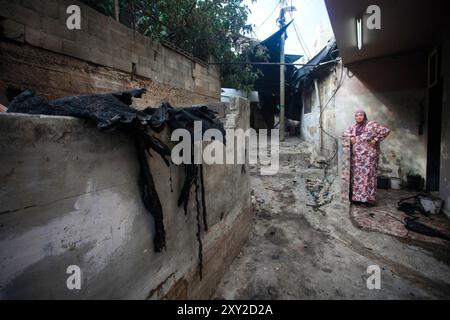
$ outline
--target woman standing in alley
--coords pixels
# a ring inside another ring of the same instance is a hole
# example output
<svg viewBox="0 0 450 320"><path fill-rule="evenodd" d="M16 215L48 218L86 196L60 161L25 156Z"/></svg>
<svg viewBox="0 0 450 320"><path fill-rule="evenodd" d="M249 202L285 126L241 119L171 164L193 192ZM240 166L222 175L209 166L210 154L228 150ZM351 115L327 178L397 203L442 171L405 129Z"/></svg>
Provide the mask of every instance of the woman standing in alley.
<svg viewBox="0 0 450 320"><path fill-rule="evenodd" d="M358 203L362 203L366 205L374 205L376 199L377 183L377 172L380 150L380 142L390 133L389 129L373 121L369 121L365 112L359 109L355 114L356 123L354 124L344 132L344 137L350 138L351 144L350 179L351 201Z"/></svg>

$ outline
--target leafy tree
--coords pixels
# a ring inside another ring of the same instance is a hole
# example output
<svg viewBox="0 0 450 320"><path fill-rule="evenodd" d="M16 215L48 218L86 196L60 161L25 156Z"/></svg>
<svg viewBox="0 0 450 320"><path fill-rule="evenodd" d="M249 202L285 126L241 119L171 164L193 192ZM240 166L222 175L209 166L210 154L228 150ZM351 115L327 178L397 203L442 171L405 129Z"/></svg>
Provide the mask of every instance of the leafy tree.
<svg viewBox="0 0 450 320"><path fill-rule="evenodd" d="M101 1L95 0L81 0L81 2L108 16L114 17L114 0L99 0Z"/></svg>

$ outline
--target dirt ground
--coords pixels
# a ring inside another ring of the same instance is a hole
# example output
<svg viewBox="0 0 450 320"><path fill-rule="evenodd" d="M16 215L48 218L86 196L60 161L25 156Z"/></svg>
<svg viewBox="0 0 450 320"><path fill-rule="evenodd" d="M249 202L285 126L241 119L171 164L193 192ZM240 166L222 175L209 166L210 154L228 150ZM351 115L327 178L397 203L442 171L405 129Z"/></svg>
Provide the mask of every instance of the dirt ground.
<svg viewBox="0 0 450 320"><path fill-rule="evenodd" d="M307 187L318 183L324 176L324 172L317 163L311 145L294 138L288 138L280 147L280 172L273 176L260 176L256 167L252 171L252 200L256 208L255 222L248 241L226 274L217 290L215 297L227 299L427 299L450 298L450 245L408 240L377 232L365 231L354 226L350 219L349 208L338 195L338 183L336 167L328 169L329 191L327 183L319 198L330 202L316 210L312 206L313 202ZM369 276L366 269L371 265L378 265L381 271L381 289L367 289L366 281Z"/></svg>

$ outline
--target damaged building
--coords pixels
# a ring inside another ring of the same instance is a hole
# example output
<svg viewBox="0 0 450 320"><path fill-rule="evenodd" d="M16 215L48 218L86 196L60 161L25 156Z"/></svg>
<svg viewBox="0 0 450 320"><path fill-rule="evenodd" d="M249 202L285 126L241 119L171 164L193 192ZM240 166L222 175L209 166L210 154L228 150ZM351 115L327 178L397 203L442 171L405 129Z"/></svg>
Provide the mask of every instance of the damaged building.
<svg viewBox="0 0 450 320"><path fill-rule="evenodd" d="M435 192L445 203L444 211L450 215L450 166L448 154L450 140L448 99L450 78L449 71L449 27L445 11L439 4L431 5L419 0L407 5L410 9L405 13L404 2L380 1L382 29L363 29L361 50L357 46L356 18L362 16L363 24L367 23L368 14L361 15L371 3L367 1L325 1L336 40L331 39L326 47L308 62L315 67L304 67L297 70L292 79L292 86L298 88L296 103L301 112L301 138L314 143L328 159L336 155L336 159L342 155L342 133L353 123L354 111L361 109L366 111L369 119L382 123L391 129L390 137L382 144L379 175L391 179L399 179L405 189L419 179L424 179L417 189ZM348 178L343 185L344 198L348 193ZM337 51L342 60L335 61Z"/></svg>

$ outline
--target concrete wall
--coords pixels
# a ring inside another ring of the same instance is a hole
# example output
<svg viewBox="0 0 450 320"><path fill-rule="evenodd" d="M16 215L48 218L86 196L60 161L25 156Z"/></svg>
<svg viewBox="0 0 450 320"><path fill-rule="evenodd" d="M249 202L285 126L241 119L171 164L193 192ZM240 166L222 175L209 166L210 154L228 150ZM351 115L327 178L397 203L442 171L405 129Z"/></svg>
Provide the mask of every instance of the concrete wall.
<svg viewBox="0 0 450 320"><path fill-rule="evenodd" d="M167 239L167 252L153 253L153 219L143 206L137 185L138 163L133 145L129 137L119 132L101 133L87 121L66 117L35 116L11 114L0 114L0 272L0 299L18 298L107 299L209 298L223 273L239 251L248 234L252 216L249 185L249 170L243 170L241 165L219 165L205 166L205 184L209 229L203 236L203 281L199 280L197 271L198 253L195 193L191 193L187 217L176 203L184 177L183 168L172 166L173 193L169 183L170 171L158 156L149 159L157 190L162 203ZM239 127L245 129L249 128L249 107L247 101L237 98L226 108L227 127ZM68 290L66 268L70 265L78 265L82 271L82 290ZM168 134L164 130L160 138L167 142Z"/></svg>
<svg viewBox="0 0 450 320"><path fill-rule="evenodd" d="M365 61L344 68L344 79L342 85L323 113L323 125L325 130L336 137L340 137L343 131L354 123L354 112L358 109L365 110L370 120L376 121L390 128L392 132L381 145L381 155L379 169L379 174L406 179L407 173L418 173L424 177L426 173L426 114L427 95L426 86L426 54L416 54ZM316 103L310 114L303 115L302 128L303 137L316 143L320 142L319 116L320 113ZM335 89L341 75L341 65L337 69L319 77L321 98L324 104L328 101ZM329 154L330 150L334 150L334 140L324 134L323 142L324 150ZM423 134L419 135L419 128L422 124ZM315 94L313 88L314 84L311 84L312 93Z"/></svg>
<svg viewBox="0 0 450 320"><path fill-rule="evenodd" d="M112 19L76 1L62 0L43 0L39 1L21 0L0 0L0 23L3 30L3 39L1 43L0 96L0 103L6 104L4 90L8 84L32 88L41 94L51 98L72 94L126 89L138 85L148 87L147 101L154 104L165 98L175 104L200 103L220 100L220 76L217 67L203 64L189 56L143 36ZM81 30L69 30L66 26L67 15L66 10L71 3L81 6Z"/></svg>
<svg viewBox="0 0 450 320"><path fill-rule="evenodd" d="M442 68L441 73L444 78L442 120L441 152L440 165L440 197L445 201L444 208L446 213L450 218L450 100L450 35L450 24L447 20L447 25L442 34Z"/></svg>
<svg viewBox="0 0 450 320"><path fill-rule="evenodd" d="M335 144L334 140L325 134L321 133L319 125L320 120L321 106L323 109L323 115L322 119L324 128L333 128L333 132L335 127L334 118L335 111L334 106L334 98L325 108L325 104L330 100L336 85L336 70L334 70L316 76L318 88L318 96L315 87L314 80L307 85L303 98L303 109L301 113L300 126L300 134L302 138L315 144L317 152L323 154L328 157L334 152ZM305 109L311 111L305 113Z"/></svg>

